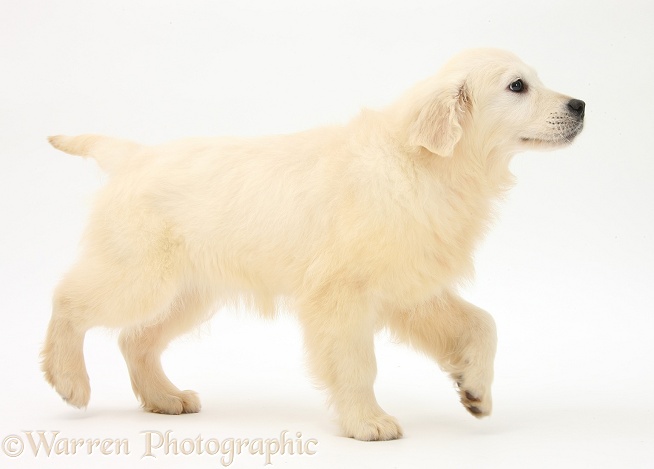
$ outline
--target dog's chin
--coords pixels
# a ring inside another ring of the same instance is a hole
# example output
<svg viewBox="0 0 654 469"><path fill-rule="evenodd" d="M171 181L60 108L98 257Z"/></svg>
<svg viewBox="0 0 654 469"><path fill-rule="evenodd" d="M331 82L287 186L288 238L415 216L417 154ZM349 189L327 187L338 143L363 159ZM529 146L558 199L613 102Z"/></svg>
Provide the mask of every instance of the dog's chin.
<svg viewBox="0 0 654 469"><path fill-rule="evenodd" d="M544 135L536 137L521 137L520 140L523 146L529 149L554 149L571 144L575 138L580 133L583 128L583 124L581 124L565 134L559 135Z"/></svg>
<svg viewBox="0 0 654 469"><path fill-rule="evenodd" d="M521 138L521 144L520 146L524 149L549 150L553 150L567 145L571 143L571 140L568 139L564 140L565 139L554 140L534 138Z"/></svg>

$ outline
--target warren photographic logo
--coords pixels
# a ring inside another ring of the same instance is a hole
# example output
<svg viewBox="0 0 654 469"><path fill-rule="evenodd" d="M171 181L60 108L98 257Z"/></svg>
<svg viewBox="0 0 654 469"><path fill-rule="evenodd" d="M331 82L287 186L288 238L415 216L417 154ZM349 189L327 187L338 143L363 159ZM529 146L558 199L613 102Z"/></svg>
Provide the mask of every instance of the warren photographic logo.
<svg viewBox="0 0 654 469"><path fill-rule="evenodd" d="M25 431L5 436L2 441L1 448L2 453L9 458L26 457L52 458L59 457L103 456L134 457L141 459L158 459L174 456L195 456L216 457L223 467L229 467L238 457L259 457L264 465L272 465L275 458L286 457L308 457L316 455L319 440L313 438L304 438L301 432L292 433L285 429L273 438L260 438L206 437L200 434L193 437L180 437L170 430L164 432L152 430L140 432L140 439L120 438L91 438L69 437L58 431Z"/></svg>

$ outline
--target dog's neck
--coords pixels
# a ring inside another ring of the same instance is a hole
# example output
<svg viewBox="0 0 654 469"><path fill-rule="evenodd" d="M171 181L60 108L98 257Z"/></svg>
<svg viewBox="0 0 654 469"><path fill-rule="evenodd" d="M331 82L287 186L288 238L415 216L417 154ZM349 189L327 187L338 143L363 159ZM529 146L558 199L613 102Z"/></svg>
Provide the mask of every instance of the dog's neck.
<svg viewBox="0 0 654 469"><path fill-rule="evenodd" d="M497 147L484 147L476 142L470 142L464 137L456 146L452 155L447 157L434 154L423 148L415 148L408 150L409 157L414 159L430 171L437 172L436 179L442 184L455 191L472 190L478 192L481 197L494 199L500 197L515 184L514 178L509 169L509 165L514 153Z"/></svg>
<svg viewBox="0 0 654 469"><path fill-rule="evenodd" d="M465 136L456 147L452 156L443 160L442 168L452 174L456 175L456 184L464 183L483 186L489 196L494 198L499 197L514 185L514 178L509 169L509 165L514 153L497 146L492 146L482 142L470 141Z"/></svg>

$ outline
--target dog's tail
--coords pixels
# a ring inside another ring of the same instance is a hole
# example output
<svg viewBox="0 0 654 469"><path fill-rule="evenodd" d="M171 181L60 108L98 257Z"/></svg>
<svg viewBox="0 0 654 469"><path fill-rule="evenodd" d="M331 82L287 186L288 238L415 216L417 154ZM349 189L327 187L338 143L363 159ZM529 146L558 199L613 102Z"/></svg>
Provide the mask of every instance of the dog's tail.
<svg viewBox="0 0 654 469"><path fill-rule="evenodd" d="M105 136L90 134L75 136L65 136L61 135L48 137L48 140L53 147L70 154L85 157L90 157L94 158L102 169L110 173L114 172L118 168L132 155L142 150L144 146L134 142Z"/></svg>

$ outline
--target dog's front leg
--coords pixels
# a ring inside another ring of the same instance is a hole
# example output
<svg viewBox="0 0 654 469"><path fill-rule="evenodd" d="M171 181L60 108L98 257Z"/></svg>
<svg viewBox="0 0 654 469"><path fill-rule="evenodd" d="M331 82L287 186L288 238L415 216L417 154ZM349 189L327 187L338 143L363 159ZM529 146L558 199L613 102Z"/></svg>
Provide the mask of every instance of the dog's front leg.
<svg viewBox="0 0 654 469"><path fill-rule="evenodd" d="M373 386L376 375L376 363L374 351L374 341L375 323L374 312L368 303L356 293L340 289L326 289L304 301L300 308L300 317L305 335L305 343L312 372L320 384L329 392L330 404L335 407L345 436L361 440L390 440L402 437L402 431L396 419L387 414L377 403L374 393Z"/></svg>
<svg viewBox="0 0 654 469"><path fill-rule="evenodd" d="M492 408L491 386L493 378L493 366L497 340L494 320L487 312L465 301L452 292L445 292L431 300L412 309L394 312L390 317L388 325L395 336L433 358L457 383L462 403L470 413L477 417L482 417L490 415Z"/></svg>

